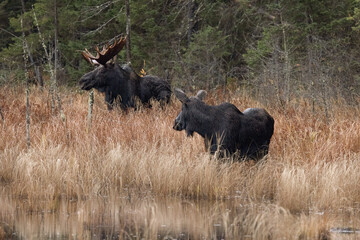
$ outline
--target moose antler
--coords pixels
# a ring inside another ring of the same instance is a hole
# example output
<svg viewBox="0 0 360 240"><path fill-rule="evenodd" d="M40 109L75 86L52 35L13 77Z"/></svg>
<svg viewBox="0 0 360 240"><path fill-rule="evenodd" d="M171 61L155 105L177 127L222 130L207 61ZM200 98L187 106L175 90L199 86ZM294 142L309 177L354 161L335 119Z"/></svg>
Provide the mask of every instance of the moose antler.
<svg viewBox="0 0 360 240"><path fill-rule="evenodd" d="M85 47L85 51L82 52L82 56L84 57L86 61L93 65L98 64L105 65L107 61L111 59L121 51L124 46L126 42L126 36L125 38L121 37L119 41L115 40L114 44L109 46L107 43L107 47L103 46L103 49L100 51L98 47L96 47L97 54L95 58Z"/></svg>

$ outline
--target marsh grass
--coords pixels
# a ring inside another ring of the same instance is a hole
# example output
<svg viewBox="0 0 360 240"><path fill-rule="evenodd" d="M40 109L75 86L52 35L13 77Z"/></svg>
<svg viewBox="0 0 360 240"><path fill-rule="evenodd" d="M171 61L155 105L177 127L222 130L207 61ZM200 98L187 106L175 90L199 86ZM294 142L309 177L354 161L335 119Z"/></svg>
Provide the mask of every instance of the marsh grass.
<svg viewBox="0 0 360 240"><path fill-rule="evenodd" d="M135 112L131 110L126 113L116 110L108 112L100 94L95 93L92 129L87 129L87 94L67 91L61 95L65 121L58 116L51 114L47 93L32 89L30 94L31 110L31 123L30 127L31 149L26 148L25 107L22 89L1 88L0 93L0 102L4 120L0 122L0 184L3 194L26 200L28 211L35 212L45 208L55 213L60 207L61 200L78 201L97 197L155 198L169 198L216 201L236 198L239 204L254 206L229 218L226 211L220 215L224 227L222 234L227 237L251 234L256 240L280 237L302 239L326 238L328 227L332 220L308 213L315 212L326 212L351 211L359 208L360 196L360 108L333 103L328 120L320 107L315 113L305 100L295 100L288 105L285 110L270 106L264 106L243 94L231 95L230 99L241 111L249 107L266 107L275 120L275 130L270 147L269 155L259 163L247 162L218 161L205 152L202 138L196 134L193 138L187 138L185 132L177 132L172 129L173 122L181 107L180 103L174 99L170 105L164 108L155 103L152 109L140 109ZM157 205L146 207L143 211L145 222L132 231L152 238L162 229L153 227L161 216L156 215ZM224 100L213 93L205 101L209 103L218 103ZM205 238L211 238L212 230L201 232ZM153 213L147 213L151 208ZM199 222L199 218L192 221Z"/></svg>

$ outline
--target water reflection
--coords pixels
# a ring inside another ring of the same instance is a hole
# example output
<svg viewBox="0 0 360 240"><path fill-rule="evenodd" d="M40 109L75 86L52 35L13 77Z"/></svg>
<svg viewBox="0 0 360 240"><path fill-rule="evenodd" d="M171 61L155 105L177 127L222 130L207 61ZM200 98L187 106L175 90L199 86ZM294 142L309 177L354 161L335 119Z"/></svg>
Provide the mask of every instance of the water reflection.
<svg viewBox="0 0 360 240"><path fill-rule="evenodd" d="M96 198L83 201L66 201L58 199L34 203L2 197L0 197L0 239L151 239L276 239L280 237L284 239L355 239L360 236L354 231L354 235L340 236L340 231L331 231L337 227L359 227L359 214L348 214L344 216L324 214L315 214L309 215L297 214L293 215L281 208L274 205L268 206L257 206L253 204L245 205L235 200L211 202L207 201L191 201L176 199L160 199L144 198L140 199L120 198L111 199L105 198Z"/></svg>
<svg viewBox="0 0 360 240"><path fill-rule="evenodd" d="M0 218L1 224L0 237L5 234L13 239L138 239L173 239L190 239L205 238L220 239L224 237L223 221L230 222L235 208L228 202L216 202L212 203L204 201L194 202L176 199L156 200L149 198L134 200L126 198L109 199L105 198L99 198L82 201L64 201L58 200L58 203L50 202L38 203L37 209L31 208L27 201L15 200L1 198L0 203Z"/></svg>

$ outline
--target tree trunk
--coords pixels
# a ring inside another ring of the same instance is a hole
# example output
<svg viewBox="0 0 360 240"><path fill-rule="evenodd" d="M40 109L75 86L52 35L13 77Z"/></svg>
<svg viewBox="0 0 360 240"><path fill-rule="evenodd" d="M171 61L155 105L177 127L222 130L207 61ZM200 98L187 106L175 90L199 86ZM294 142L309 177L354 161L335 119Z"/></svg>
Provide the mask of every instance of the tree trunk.
<svg viewBox="0 0 360 240"><path fill-rule="evenodd" d="M58 106L59 112L60 110L60 115L62 120L65 121L65 115L62 109L62 106L60 97L58 93L57 92L57 78L58 60L58 51L59 53L58 44L58 13L57 0L54 0L54 5L55 17L54 22L55 20L55 41L54 48L55 46L54 52L55 50L54 69L54 78L53 82L54 86L54 91L56 98Z"/></svg>
<svg viewBox="0 0 360 240"><path fill-rule="evenodd" d="M37 28L40 40L45 53L46 59L47 57L47 62L50 73L51 85L50 83L49 93L51 100L51 111L53 115L55 111L55 105L54 88L53 83L54 75L54 71L51 60L51 57L46 47L44 38L43 37L41 33L39 24L37 18L36 13L34 7L32 9L35 23Z"/></svg>
<svg viewBox="0 0 360 240"><path fill-rule="evenodd" d="M130 5L129 1L131 0L125 0L126 10L126 33L127 37L126 46L126 51L127 61L128 63L131 62L131 52L130 35L131 26L130 17Z"/></svg>
<svg viewBox="0 0 360 240"><path fill-rule="evenodd" d="M31 65L34 66L34 72L37 83L40 87L42 91L43 89L43 82L40 71L39 70L39 66L36 65L34 61L29 47L27 41L26 42L24 38L25 43L25 47L28 55L28 60L30 60ZM23 14L25 13L25 5L24 0L21 0L21 2Z"/></svg>
<svg viewBox="0 0 360 240"><path fill-rule="evenodd" d="M94 91L92 88L89 93L89 99L88 103L89 103L88 113L87 120L87 132L89 132L91 128L92 124L93 107L94 101Z"/></svg>
<svg viewBox="0 0 360 240"><path fill-rule="evenodd" d="M24 68L25 72L26 90L25 89L26 97L26 136L27 148L30 149L30 121L29 94L29 78L27 66L28 59L27 48L27 43L25 39L25 34L23 26L23 18L21 15L21 23L23 42L23 48Z"/></svg>
<svg viewBox="0 0 360 240"><path fill-rule="evenodd" d="M39 66L35 66L34 64L36 79L37 77L37 81L40 87L41 91L43 91L44 84L42 76L40 69L40 67Z"/></svg>
<svg viewBox="0 0 360 240"><path fill-rule="evenodd" d="M50 90L49 90L51 97L51 111L53 115L55 112L55 101L57 101L58 105L58 106L62 120L65 121L65 116L62 110L60 97L59 96L56 91L56 73L54 69L56 69L57 68L53 67L50 54L47 49L45 43L45 41L41 33L36 14L36 13L33 7L32 11L33 9L34 20L37 27L40 40L44 50L48 65L50 73L50 77L51 81ZM55 32L57 32L58 24L57 23L57 0L53 0L55 1ZM57 42L57 33L55 35L55 42ZM55 52L57 52L57 44L55 44ZM55 59L55 64L57 64L57 59Z"/></svg>
<svg viewBox="0 0 360 240"><path fill-rule="evenodd" d="M188 0L187 9L187 15L188 25L187 38L187 42L189 48L191 41L191 39L192 35L194 26L194 0Z"/></svg>
<svg viewBox="0 0 360 240"><path fill-rule="evenodd" d="M285 103L288 103L290 101L290 97L291 93L290 88L291 82L290 84L291 78L291 67L289 55L289 49L288 49L286 32L285 27L286 29L286 23L284 23L282 16L282 14L280 14L280 18L282 29L283 52L284 60L284 68L283 66L284 72L284 99Z"/></svg>
<svg viewBox="0 0 360 240"><path fill-rule="evenodd" d="M57 0L54 0L54 9L55 15L54 19L55 27L54 31L55 31L54 35L55 37L54 42L55 40L54 47L54 80L53 78L54 85L55 85L57 81L57 77L58 61L58 17L57 4Z"/></svg>
<svg viewBox="0 0 360 240"><path fill-rule="evenodd" d="M308 91L309 89L311 95L312 109L313 114L315 114L315 97L313 73L313 53L312 46L313 38L311 34L312 33L308 33L306 37L306 41L307 61L307 67L305 77L306 75L306 81L308 81ZM305 16L306 16L306 24L308 25L312 24L312 19L307 9Z"/></svg>

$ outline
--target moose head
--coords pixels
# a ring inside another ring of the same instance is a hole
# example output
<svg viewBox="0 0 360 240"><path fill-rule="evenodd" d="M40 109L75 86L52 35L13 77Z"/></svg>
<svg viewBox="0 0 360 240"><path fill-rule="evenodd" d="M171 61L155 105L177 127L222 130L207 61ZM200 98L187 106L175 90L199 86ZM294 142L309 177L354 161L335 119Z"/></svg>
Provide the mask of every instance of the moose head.
<svg viewBox="0 0 360 240"><path fill-rule="evenodd" d="M201 109L201 106L204 105L203 99L204 99L206 95L206 91L204 90L199 90L196 95L197 96L192 97L188 97L183 91L177 88L175 88L174 93L177 98L182 102L182 110L178 115L175 120L174 124L173 129L179 131L185 130L188 136L192 136L195 128L198 128L193 124L197 124L198 120L199 119L193 117L197 115L192 111L197 111L197 109Z"/></svg>
<svg viewBox="0 0 360 240"><path fill-rule="evenodd" d="M133 101L131 93L131 88L129 80L130 76L128 72L123 70L116 63L109 63L109 61L117 55L123 48L126 42L126 38L121 37L119 41L115 40L114 44L105 46L104 45L101 51L96 47L97 56L93 56L86 48L82 53L82 55L87 62L96 67L95 69L83 75L79 82L82 90L89 90L93 88L105 93L105 99L108 109L112 110L114 101L119 95L121 98L120 106L124 109L133 106Z"/></svg>

